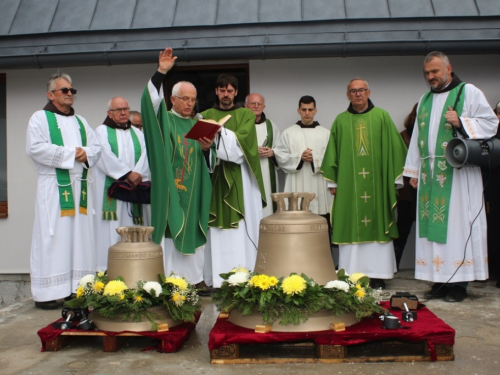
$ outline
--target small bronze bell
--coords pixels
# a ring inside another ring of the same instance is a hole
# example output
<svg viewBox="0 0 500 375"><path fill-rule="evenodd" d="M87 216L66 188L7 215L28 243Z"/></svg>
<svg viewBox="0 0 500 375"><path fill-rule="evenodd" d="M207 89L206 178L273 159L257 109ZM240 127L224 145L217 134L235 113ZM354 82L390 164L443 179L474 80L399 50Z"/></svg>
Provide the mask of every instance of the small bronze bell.
<svg viewBox="0 0 500 375"><path fill-rule="evenodd" d="M277 212L261 220L258 252L254 272L280 277L289 275L293 272L299 274L303 273L321 285L325 285L329 281L338 280L330 248L328 225L326 219L309 211L309 203L315 198L315 193L275 193L271 196L277 204ZM285 197L289 199L288 210L286 210ZM302 201L299 206L299 197Z"/></svg>
<svg viewBox="0 0 500 375"><path fill-rule="evenodd" d="M108 280L113 280L118 276L122 277L127 286L133 287L138 280L151 281L158 281L158 274L164 274L163 257L163 252L161 246L151 241L150 236L154 229L153 227L132 226L130 227L119 227L115 230L121 235L121 240L109 248L108 257L108 265L107 276Z"/></svg>

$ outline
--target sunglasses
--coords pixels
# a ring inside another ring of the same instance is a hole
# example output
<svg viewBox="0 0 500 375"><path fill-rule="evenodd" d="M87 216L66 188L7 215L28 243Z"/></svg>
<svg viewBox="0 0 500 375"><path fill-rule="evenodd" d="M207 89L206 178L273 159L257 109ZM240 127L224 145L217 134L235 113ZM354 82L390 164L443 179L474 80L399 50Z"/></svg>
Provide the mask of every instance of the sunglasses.
<svg viewBox="0 0 500 375"><path fill-rule="evenodd" d="M68 92L72 92L70 93L74 95L77 94L77 90L73 88L63 88L59 89L52 90L52 92L59 91L60 91L64 94L68 94Z"/></svg>

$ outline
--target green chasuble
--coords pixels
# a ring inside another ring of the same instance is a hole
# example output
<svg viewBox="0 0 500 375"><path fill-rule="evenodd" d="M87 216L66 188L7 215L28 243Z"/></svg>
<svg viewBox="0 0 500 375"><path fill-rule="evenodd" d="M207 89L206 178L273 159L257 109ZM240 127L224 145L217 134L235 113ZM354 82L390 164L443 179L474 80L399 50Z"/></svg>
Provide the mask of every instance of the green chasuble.
<svg viewBox="0 0 500 375"><path fill-rule="evenodd" d="M164 236L173 239L175 247L178 251L184 254L193 254L197 248L203 246L206 242L209 215L210 199L212 189L209 172L204 155L199 142L184 137L195 123L193 120L180 118L167 110L163 99L156 115L147 86L142 97L141 109L144 126L144 132L151 175L151 221L154 228L153 241L159 244ZM210 155L215 161L215 151L211 150Z"/></svg>
<svg viewBox="0 0 500 375"><path fill-rule="evenodd" d="M327 180L337 183L337 193L332 204L331 217L333 231L332 242L338 244L359 244L371 242L386 243L398 237L395 214L395 208L397 200L395 181L402 175L407 149L403 140L387 112L374 106L363 114L357 114L346 111L337 116L332 126L328 145L324 157L321 170Z"/></svg>
<svg viewBox="0 0 500 375"><path fill-rule="evenodd" d="M244 191L242 183L241 169L240 165L222 160L220 160L213 173L212 180L213 187L210 211L210 219L209 226L226 229L237 228L245 213L243 195ZM232 117L227 121L224 127L234 132L240 148L243 152L248 166L258 183L261 194L263 207L267 206L264 187L262 178L255 125L255 115L251 110L244 108L238 108L227 111L212 108L202 112L203 118L212 119L217 121L230 113ZM219 141L219 152L224 152L224 145L222 141Z"/></svg>

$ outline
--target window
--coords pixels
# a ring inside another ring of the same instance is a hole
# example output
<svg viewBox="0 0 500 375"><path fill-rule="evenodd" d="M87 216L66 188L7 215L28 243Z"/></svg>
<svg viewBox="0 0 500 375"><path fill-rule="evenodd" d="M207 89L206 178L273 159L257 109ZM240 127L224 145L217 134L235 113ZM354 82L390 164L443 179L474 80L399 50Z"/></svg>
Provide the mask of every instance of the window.
<svg viewBox="0 0 500 375"><path fill-rule="evenodd" d="M245 96L249 94L249 71L248 64L236 64L232 65L196 66L177 66L168 72L164 86L164 92L167 109L171 110L171 103L170 98L173 85L180 81L187 81L192 83L197 89L197 112L202 112L205 110L213 107L215 100L215 83L219 74L224 73L235 76L238 80L238 95L234 101L244 107Z"/></svg>
<svg viewBox="0 0 500 375"><path fill-rule="evenodd" d="M6 218L8 213L7 196L7 157L6 126L6 74L0 74L0 218Z"/></svg>

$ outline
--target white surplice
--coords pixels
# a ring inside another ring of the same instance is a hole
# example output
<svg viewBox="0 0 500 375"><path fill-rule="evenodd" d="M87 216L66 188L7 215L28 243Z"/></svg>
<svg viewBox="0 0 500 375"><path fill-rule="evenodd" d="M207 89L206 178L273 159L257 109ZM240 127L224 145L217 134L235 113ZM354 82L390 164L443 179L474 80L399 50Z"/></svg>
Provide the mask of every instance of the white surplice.
<svg viewBox="0 0 500 375"><path fill-rule="evenodd" d="M317 195L310 204L310 209L314 214L324 215L330 212L333 197L327 190L327 183L320 170L323 161L323 157L328 143L330 132L329 130L319 125L313 128L303 128L295 124L285 130L282 134L278 142L277 146L273 149L279 166L286 174L286 178L284 192L312 192ZM313 163L303 162L301 169L296 170L300 163L302 154L307 148L312 149L313 159Z"/></svg>
<svg viewBox="0 0 500 375"><path fill-rule="evenodd" d="M454 170L450 201L447 238L446 244L429 241L425 238L419 238L418 216L416 231L416 255L415 278L436 282L446 282L451 278L450 282L460 282L476 280L484 280L488 278L488 263L486 233L487 225L482 191L483 187L480 167L467 167ZM496 134L498 120L481 91L471 84L466 84L464 92L464 107L460 118L466 133L473 139L490 138ZM429 160L431 167L431 173L435 157L435 150L438 128L444 105L448 96L449 92L433 94L432 111L430 115L429 142ZM420 174L421 156L419 151L418 138L418 118L415 124L403 174L408 177L418 178ZM417 216L421 208L417 207Z"/></svg>
<svg viewBox="0 0 500 375"><path fill-rule="evenodd" d="M273 214L273 207L271 195L272 194L271 185L271 173L274 173L276 182L276 188L277 192L279 191L278 186L278 180L277 169L280 168L275 166L272 171L270 171L269 164L269 158L264 157L260 157L260 162L261 168L264 187L266 195L267 206L262 209L263 213L262 217L266 217ZM268 138L267 126L266 121L260 124L256 124L257 141L259 146L263 146L264 143ZM266 147L273 149L276 147L278 141L281 133L276 125L270 119L273 131L273 145L266 143Z"/></svg>
<svg viewBox="0 0 500 375"><path fill-rule="evenodd" d="M62 135L64 146L52 145L46 114L43 110L34 113L29 122L27 133L26 152L33 161L38 173L37 192L35 207L35 219L33 231L30 262L31 270L31 288L34 301L42 302L66 297L75 292L80 278L87 274L96 272L93 219L93 200L91 179L88 178L87 215L79 213L82 175L85 165L75 160L76 147L82 147L79 125L75 116L67 116L55 115ZM69 171L75 204L75 216L61 216L58 185L55 168L65 169ZM89 167L94 166L100 156L101 148L92 130L84 118L78 116L84 125L87 137L87 146L83 147L86 153Z"/></svg>
<svg viewBox="0 0 500 375"><path fill-rule="evenodd" d="M210 228L209 235L205 249L205 258L204 279L206 284L216 288L220 287L223 281L219 274L229 272L233 267L241 266L253 270L255 266L259 234L259 224L262 217L262 199L258 184L247 164L243 153L238 144L236 136L231 130L223 128L218 142L217 153L217 158L238 164L241 168L242 181L245 218L239 222L239 228L230 229Z"/></svg>
<svg viewBox="0 0 500 375"><path fill-rule="evenodd" d="M131 171L141 174L144 182L150 180L150 175L145 143L143 133L134 127L127 129L116 128L116 135L118 147L118 158L112 151L108 140L107 125L100 125L95 131L96 136L102 147L102 154L95 167L92 171L94 180L94 209L96 214L95 223L97 267L98 270L107 270L108 250L110 246L115 244L122 239L116 231L116 227L135 226L130 212L132 204L127 202L116 200L116 211L118 220L102 220L102 208L104 196L104 186L107 175L116 180L120 178ZM137 135L141 148L141 156L136 164L134 146L131 133L132 131ZM147 216L148 210L144 210L144 226L150 222ZM143 205L143 210L147 205Z"/></svg>

